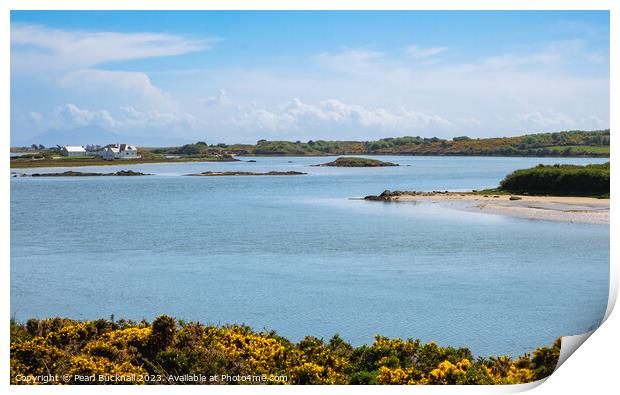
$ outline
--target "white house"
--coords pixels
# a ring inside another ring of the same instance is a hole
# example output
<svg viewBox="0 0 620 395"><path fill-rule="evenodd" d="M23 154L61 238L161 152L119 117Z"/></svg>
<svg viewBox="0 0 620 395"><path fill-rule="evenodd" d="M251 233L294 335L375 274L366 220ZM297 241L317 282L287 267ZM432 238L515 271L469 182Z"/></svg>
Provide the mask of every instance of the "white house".
<svg viewBox="0 0 620 395"><path fill-rule="evenodd" d="M131 145L125 144L120 144L118 158L123 159L128 159L139 158L138 153L137 147Z"/></svg>
<svg viewBox="0 0 620 395"><path fill-rule="evenodd" d="M84 156L88 155L86 150L81 146L64 146L62 149L62 154L66 156Z"/></svg>
<svg viewBox="0 0 620 395"><path fill-rule="evenodd" d="M112 147L107 147L103 148L98 154L102 159L107 160L114 160L116 157L118 153L118 148Z"/></svg>
<svg viewBox="0 0 620 395"><path fill-rule="evenodd" d="M137 153L137 147L131 145L125 144L110 144L103 148L98 154L101 158L106 160L123 159L135 159L140 157Z"/></svg>

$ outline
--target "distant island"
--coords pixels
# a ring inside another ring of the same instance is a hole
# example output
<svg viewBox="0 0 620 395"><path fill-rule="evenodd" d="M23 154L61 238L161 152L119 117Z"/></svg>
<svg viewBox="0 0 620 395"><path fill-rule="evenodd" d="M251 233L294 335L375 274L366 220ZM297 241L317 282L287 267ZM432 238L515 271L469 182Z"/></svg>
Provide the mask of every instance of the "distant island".
<svg viewBox="0 0 620 395"><path fill-rule="evenodd" d="M394 163L371 159L367 158L351 157L340 157L333 161L324 164L314 165L315 166L340 167L375 167L396 166L400 166Z"/></svg>
<svg viewBox="0 0 620 395"><path fill-rule="evenodd" d="M31 177L81 177L104 176L141 176L152 175L145 173L137 172L130 170L122 170L117 172L109 173L103 173L83 172L67 171L60 173L43 173L23 174L19 175L14 173L14 176Z"/></svg>
<svg viewBox="0 0 620 395"><path fill-rule="evenodd" d="M45 147L37 144L27 147L11 147L11 168L81 166L115 164L120 161L125 164L175 162L236 161L235 156L323 156L346 155L412 155L435 156L519 156L542 157L610 157L610 129L594 131L569 131L534 134L512 137L485 138L455 137L450 140L435 137L431 138L409 136L392 138L386 138L374 141L327 141L321 140L302 142L260 140L255 144L208 144L204 141L173 147L139 147L135 157L105 160L93 153L84 152L78 156L67 155L63 150L80 147Z"/></svg>
<svg viewBox="0 0 620 395"><path fill-rule="evenodd" d="M208 171L206 172L190 174L186 174L186 176L208 176L212 177L217 176L285 176L304 175L308 173L293 171L280 171L258 172L232 171L223 171L219 172L215 171Z"/></svg>

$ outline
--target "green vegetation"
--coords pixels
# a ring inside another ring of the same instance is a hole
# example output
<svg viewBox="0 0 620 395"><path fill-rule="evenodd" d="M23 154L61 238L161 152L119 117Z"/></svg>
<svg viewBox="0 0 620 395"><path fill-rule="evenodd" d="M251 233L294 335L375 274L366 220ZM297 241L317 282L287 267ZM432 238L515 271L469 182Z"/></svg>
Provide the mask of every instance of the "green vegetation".
<svg viewBox="0 0 620 395"><path fill-rule="evenodd" d="M236 161L236 159L230 155L191 155L179 157L167 157L164 155L156 154L146 151L139 151L143 158L128 159L104 160L98 157L90 157L86 158L82 157L38 157L34 158L29 156L15 157L11 158L10 165L11 168L26 168L49 167L70 167L93 166L120 165L119 164L126 165L152 163L185 162L195 162Z"/></svg>
<svg viewBox="0 0 620 395"><path fill-rule="evenodd" d="M334 161L322 164L317 166L343 167L375 167L396 166L400 165L389 162L385 162L377 160L365 158L353 157L340 157Z"/></svg>
<svg viewBox="0 0 620 395"><path fill-rule="evenodd" d="M192 174L188 174L185 176L212 176L210 177L219 176L284 176L303 175L308 174L303 172L291 171L280 171L258 172L230 171L222 171L218 172L214 171L209 171L205 172Z"/></svg>
<svg viewBox="0 0 620 395"><path fill-rule="evenodd" d="M252 149L253 145L233 145L229 146L225 144L208 145L208 144L202 141L198 141L198 142L177 147L141 148L141 151L155 155L178 155L186 157L207 156L220 156L224 157L229 156L233 153L238 154L248 153Z"/></svg>
<svg viewBox="0 0 620 395"><path fill-rule="evenodd" d="M609 156L609 130L601 131L572 131L536 134L522 136L501 138L472 139L466 136L455 137L452 141L437 139L424 139L417 137L388 138L367 144L368 153L427 155L472 155L495 156Z"/></svg>
<svg viewBox="0 0 620 395"><path fill-rule="evenodd" d="M219 327L194 323L178 322L169 316L160 316L151 323L109 319L83 322L61 318L31 319L24 325L11 320L10 368L12 385L35 383L34 377L58 377L49 384L90 384L113 383L105 379L112 377L128 378L122 384L173 384L178 383L209 384L235 384L225 376L257 376L267 378L266 384L511 384L530 382L544 378L552 373L558 361L560 350L559 338L551 347L542 347L513 360L509 356L475 358L467 348L440 347L434 341L424 345L418 340L403 340L376 336L372 344L354 347L335 334L329 341L309 336L295 344L274 332L256 332L246 326L231 325ZM204 375L209 381L179 381L178 376ZM272 382L268 378L281 378Z"/></svg>
<svg viewBox="0 0 620 395"><path fill-rule="evenodd" d="M67 160L72 161L70 160L74 160L93 159L97 157L94 155L84 155L82 156L55 156L50 159L57 160L63 160L61 161Z"/></svg>
<svg viewBox="0 0 620 395"><path fill-rule="evenodd" d="M573 146L554 146L546 147L550 150L560 152L564 156L570 156L574 154L599 154L603 156L609 156L610 152L609 146L592 146L577 145Z"/></svg>
<svg viewBox="0 0 620 395"><path fill-rule="evenodd" d="M173 153L166 152L167 149L161 149L142 147L138 148L138 154L142 158L130 159L105 160L96 156L63 156L60 147L45 148L39 145L38 151L15 157L11 157L10 164L11 168L61 167L92 166L99 166L125 164L163 163L170 162L201 162L224 161L237 161L232 155L221 150L212 151L208 150L194 149L194 147L201 147L207 144L199 142L195 144L191 144L181 147L176 147ZM33 150L34 145L26 149ZM15 152L15 148L11 148L11 152ZM184 153L178 153L175 151L181 151Z"/></svg>
<svg viewBox="0 0 620 395"><path fill-rule="evenodd" d="M583 166L573 165L541 165L528 169L517 170L504 178L500 184L500 190L515 193L586 196L610 197L610 162L603 164L595 164Z"/></svg>
<svg viewBox="0 0 620 395"><path fill-rule="evenodd" d="M590 156L609 157L609 129L600 131L571 131L535 134L513 137L476 139L465 136L459 136L450 140L440 139L436 137L430 138L407 136L395 138L386 138L374 141L327 141L321 140L302 142L259 140L256 145L240 144L221 144L209 145L203 142L176 147L151 149L153 153L184 155L189 154L206 153L213 154L224 153L240 155L294 155L301 156L381 154L399 155L469 155L492 156Z"/></svg>
<svg viewBox="0 0 620 395"><path fill-rule="evenodd" d="M591 157L610 157L610 130L597 131L571 131L535 134L513 137L475 139L465 136L456 137L451 140L407 136L395 138L386 138L374 141L327 141L321 140L304 142L276 141L259 140L255 145L247 144L208 144L202 141L177 147L139 147L140 159L123 160L123 163L144 163L206 161L234 161L234 155L258 155L309 156L342 155L439 155L486 156ZM101 165L116 164L116 161L105 161L98 158L63 158L58 148L45 148L37 146L38 152L32 152L35 147L22 147L22 150L30 150L32 154L11 158L11 168ZM14 147L10 152L17 152Z"/></svg>

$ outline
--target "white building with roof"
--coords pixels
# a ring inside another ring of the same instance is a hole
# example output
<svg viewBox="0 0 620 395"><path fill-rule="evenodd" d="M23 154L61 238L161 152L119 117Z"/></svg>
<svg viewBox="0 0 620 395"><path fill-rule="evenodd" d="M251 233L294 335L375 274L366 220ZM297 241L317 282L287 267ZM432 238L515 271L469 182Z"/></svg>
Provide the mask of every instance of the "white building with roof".
<svg viewBox="0 0 620 395"><path fill-rule="evenodd" d="M81 146L64 146L62 149L62 154L66 156L84 156L88 155L87 151Z"/></svg>
<svg viewBox="0 0 620 395"><path fill-rule="evenodd" d="M98 152L98 156L105 160L113 160L117 157L118 153L118 148L112 147L106 147L104 148Z"/></svg>
<svg viewBox="0 0 620 395"><path fill-rule="evenodd" d="M97 153L101 158L106 160L123 159L134 159L142 157L138 153L137 147L127 144L109 144Z"/></svg>

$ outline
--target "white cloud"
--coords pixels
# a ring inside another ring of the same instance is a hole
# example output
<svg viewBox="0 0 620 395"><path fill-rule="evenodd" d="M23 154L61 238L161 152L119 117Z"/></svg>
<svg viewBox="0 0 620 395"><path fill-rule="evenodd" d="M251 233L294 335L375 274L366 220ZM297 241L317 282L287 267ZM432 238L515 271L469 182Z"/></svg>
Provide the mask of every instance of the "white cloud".
<svg viewBox="0 0 620 395"><path fill-rule="evenodd" d="M93 68L76 70L65 74L60 80L60 85L64 88L76 93L80 93L86 95L96 95L99 97L114 97L114 99L120 101L116 105L129 104L139 102L142 106L164 108L168 111L177 111L177 104L170 96L154 85L147 74L140 72L114 71L94 69Z"/></svg>
<svg viewBox="0 0 620 395"><path fill-rule="evenodd" d="M588 116L576 119L564 113L552 111L537 111L526 113L519 113L515 115L515 118L524 130L535 132L552 131L575 129L602 129L607 127L608 123L595 116Z"/></svg>
<svg viewBox="0 0 620 395"><path fill-rule="evenodd" d="M276 111L271 111L253 106L241 110L233 121L236 125L251 130L298 134L314 133L318 135L325 132L340 133L348 133L359 138L362 134L366 135L370 133L397 134L422 132L430 130L441 130L451 126L451 122L437 115L423 113L401 107L391 110L380 108L367 108L363 106L354 104L347 104L334 99L322 101L315 105L305 103L298 99L293 99L289 104Z"/></svg>
<svg viewBox="0 0 620 395"><path fill-rule="evenodd" d="M122 131L129 135L139 135L150 132L160 132L164 129L168 132L176 132L180 135L186 135L196 129L197 121L191 114L183 113L171 113L155 111L141 111L131 107L122 107L112 111L105 109L88 109L80 107L72 103L67 103L57 107L46 117L39 113L39 119L46 118L50 121L48 127L60 129L71 129L79 127L96 126L109 130Z"/></svg>
<svg viewBox="0 0 620 395"><path fill-rule="evenodd" d="M38 123L42 121L43 117L41 113L33 111L30 111L29 114L30 119L36 123Z"/></svg>
<svg viewBox="0 0 620 395"><path fill-rule="evenodd" d="M176 35L157 33L133 33L70 31L49 28L44 26L19 24L12 23L11 28L11 62L13 71L21 72L25 70L55 70L84 68L108 62L132 60L154 57L181 55L187 53L206 50L212 47L217 40L213 39L193 39Z"/></svg>
<svg viewBox="0 0 620 395"><path fill-rule="evenodd" d="M212 97L210 97L205 100L206 104L210 106L227 105L232 103L232 101L228 96L226 92L222 89L220 89L217 95Z"/></svg>
<svg viewBox="0 0 620 395"><path fill-rule="evenodd" d="M16 92L41 92L40 96L15 95L12 122L15 132L35 134L63 122L68 125L95 124L129 135L177 136L230 142L251 141L264 137L297 139L338 138L367 139L407 134L446 137L457 135L484 136L567 129L593 129L609 127L609 94L608 55L604 48L588 46L588 42L577 40L553 43L528 43L527 47L485 57L463 54L462 48L450 46L451 62L440 62L448 47L413 46L393 53L364 48L284 58L281 64L265 68L244 66L238 63L217 69L201 69L199 64L182 64L196 68L152 72L111 70L111 62L158 56L171 56L209 49L213 41L156 33L96 33L51 29L39 26L13 24L11 42L12 85Z"/></svg>
<svg viewBox="0 0 620 395"><path fill-rule="evenodd" d="M446 47L434 47L424 48L413 45L406 48L406 53L410 56L416 58L425 58L434 56L443 53L449 49Z"/></svg>
<svg viewBox="0 0 620 395"><path fill-rule="evenodd" d="M106 128L111 128L116 127L117 123L107 110L93 110L81 109L73 104L69 103L54 109L54 123L59 127L69 126L74 127L78 127L94 125L100 126Z"/></svg>
<svg viewBox="0 0 620 395"><path fill-rule="evenodd" d="M106 110L115 122L100 126L113 127L127 134L148 132L155 133L179 133L186 136L196 132L198 124L194 116L184 111L173 97L153 84L147 74L139 72L113 71L94 69L80 69L67 74L61 79L60 84L63 88L79 99L87 101L93 97L97 97L95 104L112 110Z"/></svg>
<svg viewBox="0 0 620 395"><path fill-rule="evenodd" d="M537 50L524 53L508 53L489 57L481 61L479 65L499 69L517 69L531 66L551 68L561 67L571 63L580 62L601 63L606 57L599 52L594 52L588 51L586 44L583 40L567 40L549 43L542 48Z"/></svg>
<svg viewBox="0 0 620 395"><path fill-rule="evenodd" d="M196 120L193 115L186 113L168 113L156 111L140 111L132 107L121 107L118 122L124 127L155 128L162 128L185 129L185 131L192 131L196 126Z"/></svg>
<svg viewBox="0 0 620 395"><path fill-rule="evenodd" d="M39 113L38 121L30 114L29 128L40 131L50 128L96 125L105 128L127 133L174 133L184 135L196 133L196 118L181 109L177 101L169 94L158 87L146 73L137 71L104 70L95 66L107 63L165 56L173 56L210 49L217 40L213 39L196 39L173 34L69 31L35 25L11 24L11 53L12 81L19 83L34 81L47 89L47 101L56 100L62 104L55 104L46 117Z"/></svg>
<svg viewBox="0 0 620 395"><path fill-rule="evenodd" d="M384 56L384 53L365 49L355 49L353 50L349 50L338 53L330 53L326 52L313 56L319 65L327 69L334 71L349 73L356 73L371 68L374 62L380 59Z"/></svg>

